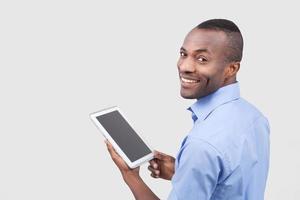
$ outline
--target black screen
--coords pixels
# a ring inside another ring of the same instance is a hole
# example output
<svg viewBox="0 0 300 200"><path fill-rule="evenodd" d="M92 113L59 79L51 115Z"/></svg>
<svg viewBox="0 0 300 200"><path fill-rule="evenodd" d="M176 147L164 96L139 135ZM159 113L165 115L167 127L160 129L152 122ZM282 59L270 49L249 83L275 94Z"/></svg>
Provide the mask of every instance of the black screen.
<svg viewBox="0 0 300 200"><path fill-rule="evenodd" d="M108 113L97 117L97 119L102 125L110 135L123 151L130 160L132 162L133 162L150 153L151 153L151 151L142 140L128 123L117 110L112 112Z"/></svg>

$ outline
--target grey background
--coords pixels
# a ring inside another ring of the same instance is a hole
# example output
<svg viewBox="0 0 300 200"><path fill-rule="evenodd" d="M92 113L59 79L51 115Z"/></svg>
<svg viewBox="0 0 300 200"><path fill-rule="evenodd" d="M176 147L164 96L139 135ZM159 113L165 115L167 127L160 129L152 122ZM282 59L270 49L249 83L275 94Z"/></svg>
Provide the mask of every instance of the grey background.
<svg viewBox="0 0 300 200"><path fill-rule="evenodd" d="M194 101L182 99L179 94L179 84L176 66L180 46L187 32L203 20L214 18L227 18L235 21L239 26L244 36L245 44L244 57L239 75L242 96L254 104L269 118L271 126L271 164L265 199L273 200L282 199L296 200L300 198L300 191L298 186L300 162L298 153L300 149L299 124L299 91L298 87L299 67L299 10L295 1L149 1L77 1L58 0L46 1L0 1L0 122L0 199L7 200L28 199L32 200L99 199L134 199L122 179L119 172L110 159L103 141L103 137L89 119L88 114L103 108L115 105L120 106L135 128L154 148L175 156L182 139L192 126L191 114L185 109ZM151 179L145 165L140 172L146 182L162 199L166 198L171 188L170 182Z"/></svg>

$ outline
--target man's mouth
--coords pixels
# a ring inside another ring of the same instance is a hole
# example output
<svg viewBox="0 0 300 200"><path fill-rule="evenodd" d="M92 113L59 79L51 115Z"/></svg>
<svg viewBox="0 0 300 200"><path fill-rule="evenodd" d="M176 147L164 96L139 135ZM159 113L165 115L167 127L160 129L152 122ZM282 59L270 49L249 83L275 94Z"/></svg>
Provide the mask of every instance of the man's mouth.
<svg viewBox="0 0 300 200"><path fill-rule="evenodd" d="M181 87L184 88L186 88L187 89L196 87L200 82L200 80L198 80L185 77L187 78L185 78L181 76L180 77L181 83Z"/></svg>
<svg viewBox="0 0 300 200"><path fill-rule="evenodd" d="M185 83L194 83L201 82L199 80L189 79L181 77L181 81Z"/></svg>

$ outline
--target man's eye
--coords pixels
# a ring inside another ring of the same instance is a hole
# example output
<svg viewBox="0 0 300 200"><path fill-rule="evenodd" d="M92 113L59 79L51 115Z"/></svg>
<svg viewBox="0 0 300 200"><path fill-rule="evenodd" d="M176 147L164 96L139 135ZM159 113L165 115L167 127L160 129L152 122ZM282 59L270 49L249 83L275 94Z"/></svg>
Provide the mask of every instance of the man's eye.
<svg viewBox="0 0 300 200"><path fill-rule="evenodd" d="M201 57L197 59L199 60L198 61L202 62L206 62L207 60L205 58Z"/></svg>
<svg viewBox="0 0 300 200"><path fill-rule="evenodd" d="M180 56L183 57L187 55L183 52L180 52Z"/></svg>

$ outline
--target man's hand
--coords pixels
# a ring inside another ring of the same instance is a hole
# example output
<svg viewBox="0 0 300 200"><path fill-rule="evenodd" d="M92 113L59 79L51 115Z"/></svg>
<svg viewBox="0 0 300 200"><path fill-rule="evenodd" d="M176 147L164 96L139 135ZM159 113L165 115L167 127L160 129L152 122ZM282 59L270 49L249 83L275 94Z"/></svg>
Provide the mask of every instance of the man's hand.
<svg viewBox="0 0 300 200"><path fill-rule="evenodd" d="M136 200L160 200L143 181L139 175L139 167L138 167L134 169L130 169L125 162L117 153L114 149L112 145L106 140L105 142L112 159L117 166L121 172L124 180L128 186L131 190Z"/></svg>
<svg viewBox="0 0 300 200"><path fill-rule="evenodd" d="M154 178L160 178L168 180L172 180L171 179L175 171L175 158L173 157L157 151L155 151L154 154L154 159L148 162L151 164L148 166L148 170L151 172L151 176Z"/></svg>
<svg viewBox="0 0 300 200"><path fill-rule="evenodd" d="M129 176L137 178L138 176L139 178L139 167L138 167L134 169L129 168L128 166L122 158L122 156L121 158L107 139L105 142L107 146L107 148L109 152L112 159L117 166L121 172L122 175L124 179L128 178Z"/></svg>

